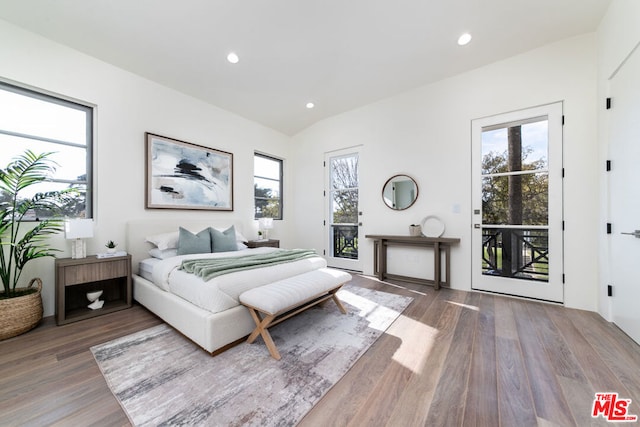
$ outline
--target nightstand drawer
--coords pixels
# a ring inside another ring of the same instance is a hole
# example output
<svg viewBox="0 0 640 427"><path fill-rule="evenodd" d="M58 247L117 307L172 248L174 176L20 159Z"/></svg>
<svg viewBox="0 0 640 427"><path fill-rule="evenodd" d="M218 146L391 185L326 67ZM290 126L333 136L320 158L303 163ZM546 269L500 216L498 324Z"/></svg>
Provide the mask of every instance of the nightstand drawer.
<svg viewBox="0 0 640 427"><path fill-rule="evenodd" d="M64 285L68 286L82 283L93 282L127 276L129 260L125 259L126 260L117 260L93 264L69 266L64 269Z"/></svg>
<svg viewBox="0 0 640 427"><path fill-rule="evenodd" d="M269 239L267 240L251 240L246 243L248 247L248 248L269 247L279 248L279 240L273 239Z"/></svg>

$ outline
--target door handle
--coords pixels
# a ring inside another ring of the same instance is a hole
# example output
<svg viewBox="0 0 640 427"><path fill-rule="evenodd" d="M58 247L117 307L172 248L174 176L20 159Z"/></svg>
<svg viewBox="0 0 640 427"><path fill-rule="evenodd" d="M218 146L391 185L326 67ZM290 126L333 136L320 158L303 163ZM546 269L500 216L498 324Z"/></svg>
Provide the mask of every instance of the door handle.
<svg viewBox="0 0 640 427"><path fill-rule="evenodd" d="M621 232L621 234L626 235L631 235L635 237L636 238L640 238L640 230L636 230L632 232Z"/></svg>

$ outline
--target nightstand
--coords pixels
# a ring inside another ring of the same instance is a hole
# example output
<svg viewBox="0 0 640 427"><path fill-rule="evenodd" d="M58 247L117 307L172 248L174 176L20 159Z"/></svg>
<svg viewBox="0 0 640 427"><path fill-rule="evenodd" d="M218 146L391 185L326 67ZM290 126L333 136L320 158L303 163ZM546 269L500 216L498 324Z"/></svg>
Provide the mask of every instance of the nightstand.
<svg viewBox="0 0 640 427"><path fill-rule="evenodd" d="M246 243L246 245L250 248L266 247L270 247L279 248L279 240L272 239L269 239L265 240L251 240Z"/></svg>
<svg viewBox="0 0 640 427"><path fill-rule="evenodd" d="M113 257L99 258L92 256L77 259L67 258L55 259L56 276L56 323L60 325L102 315L131 307L132 303L131 264L131 255ZM86 297L87 292L92 292L102 290L101 300L105 301L102 308L94 310L87 307L90 303Z"/></svg>

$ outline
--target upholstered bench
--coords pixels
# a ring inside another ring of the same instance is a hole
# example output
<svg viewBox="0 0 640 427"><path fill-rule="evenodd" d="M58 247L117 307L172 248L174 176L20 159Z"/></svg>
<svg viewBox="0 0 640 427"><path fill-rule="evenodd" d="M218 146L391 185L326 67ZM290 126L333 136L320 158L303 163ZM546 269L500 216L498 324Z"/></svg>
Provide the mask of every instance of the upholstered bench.
<svg viewBox="0 0 640 427"><path fill-rule="evenodd" d="M291 317L315 305L330 299L334 301L342 313L346 314L346 310L336 295L337 291L352 278L350 274L339 270L328 268L322 268L249 290L241 294L239 298L241 303L248 308L253 319L257 326L247 339L247 343L253 343L257 337L261 335L272 357L280 361L281 356L270 335L267 328Z"/></svg>

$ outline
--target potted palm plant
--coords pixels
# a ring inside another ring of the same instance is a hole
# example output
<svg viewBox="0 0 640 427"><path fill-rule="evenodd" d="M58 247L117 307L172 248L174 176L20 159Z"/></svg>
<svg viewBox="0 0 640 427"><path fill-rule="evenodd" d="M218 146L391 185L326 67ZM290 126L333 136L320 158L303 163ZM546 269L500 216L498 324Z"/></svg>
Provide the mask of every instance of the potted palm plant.
<svg viewBox="0 0 640 427"><path fill-rule="evenodd" d="M55 162L49 158L53 153L36 154L29 150L11 160L5 169L0 169L0 277L3 287L0 293L0 340L12 337L30 330L40 322L43 312L41 295L42 281L38 278L32 279L27 287L17 288L23 269L28 262L38 258L52 256L57 249L51 248L48 239L50 235L60 232L63 228L62 217L54 217L63 205L72 199L78 190L71 188L60 191L40 193L24 197L24 190L47 180L55 170ZM21 227L33 211L42 214L50 214L51 218L39 220L34 226L23 231Z"/></svg>

